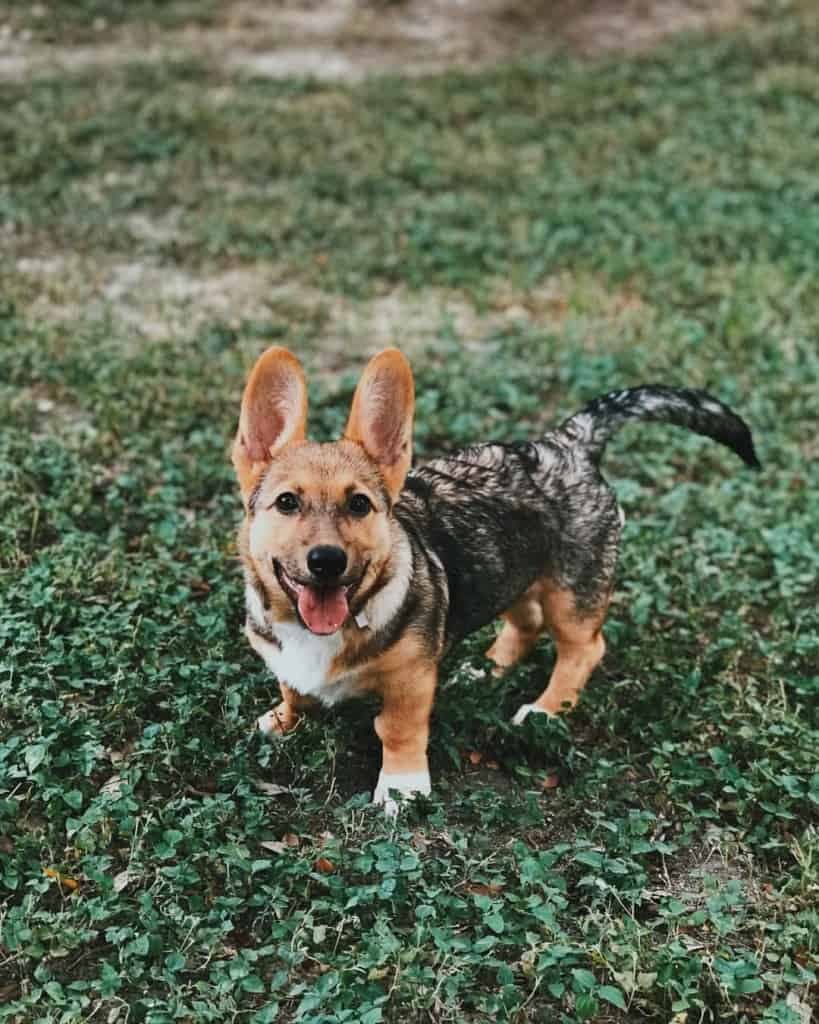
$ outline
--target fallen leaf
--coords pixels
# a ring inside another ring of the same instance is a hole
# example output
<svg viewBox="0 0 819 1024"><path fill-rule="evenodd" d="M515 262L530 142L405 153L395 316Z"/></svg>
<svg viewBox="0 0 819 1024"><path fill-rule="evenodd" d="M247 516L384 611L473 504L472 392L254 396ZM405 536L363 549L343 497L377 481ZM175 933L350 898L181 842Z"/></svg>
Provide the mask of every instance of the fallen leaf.
<svg viewBox="0 0 819 1024"><path fill-rule="evenodd" d="M123 784L122 778L118 774L109 778L101 787L100 792L116 798L120 796Z"/></svg>
<svg viewBox="0 0 819 1024"><path fill-rule="evenodd" d="M296 834L288 833L282 836L282 840L287 847L294 848L298 848L300 844L299 838Z"/></svg>
<svg viewBox="0 0 819 1024"><path fill-rule="evenodd" d="M264 849L279 854L284 853L287 847L282 841L261 841L260 846Z"/></svg>
<svg viewBox="0 0 819 1024"><path fill-rule="evenodd" d="M498 762L494 760L490 760L485 762L485 766L489 769L495 771L499 770L500 766Z"/></svg>
<svg viewBox="0 0 819 1024"><path fill-rule="evenodd" d="M472 751L467 754L467 758L471 764L477 766L482 762L483 758L483 754L478 751Z"/></svg>
<svg viewBox="0 0 819 1024"><path fill-rule="evenodd" d="M132 879L128 870L123 870L116 875L113 880L113 888L116 893L118 893L124 890Z"/></svg>
<svg viewBox="0 0 819 1024"><path fill-rule="evenodd" d="M190 585L191 591L197 596L205 596L211 592L211 585L207 580L200 578L196 578L190 581Z"/></svg>
<svg viewBox="0 0 819 1024"><path fill-rule="evenodd" d="M314 869L322 873L329 874L335 872L336 868L334 863L328 859L320 856L313 864Z"/></svg>
<svg viewBox="0 0 819 1024"><path fill-rule="evenodd" d="M543 790L550 790L559 787L560 783L559 777L557 773L547 773L541 778L540 785Z"/></svg>
<svg viewBox="0 0 819 1024"><path fill-rule="evenodd" d="M43 873L48 877L56 880L63 887L71 891L77 891L79 888L79 882L75 879L65 875L53 868L44 868Z"/></svg>
<svg viewBox="0 0 819 1024"><path fill-rule="evenodd" d="M289 794L291 792L289 788L278 784L268 782L258 779L254 779L254 784L255 788L264 794L270 796L277 796Z"/></svg>
<svg viewBox="0 0 819 1024"><path fill-rule="evenodd" d="M214 790L207 790L202 788L198 788L192 785L188 784L185 788L186 793L201 798L205 798L213 794Z"/></svg>
<svg viewBox="0 0 819 1024"><path fill-rule="evenodd" d="M465 887L466 891L473 895L490 896L495 896L503 891L504 886L497 883L467 883Z"/></svg>

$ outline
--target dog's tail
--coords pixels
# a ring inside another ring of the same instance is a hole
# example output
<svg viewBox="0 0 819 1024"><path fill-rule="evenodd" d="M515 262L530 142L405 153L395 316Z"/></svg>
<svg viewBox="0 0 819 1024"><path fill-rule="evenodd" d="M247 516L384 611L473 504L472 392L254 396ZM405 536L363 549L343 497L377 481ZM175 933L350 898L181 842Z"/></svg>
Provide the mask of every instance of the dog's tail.
<svg viewBox="0 0 819 1024"><path fill-rule="evenodd" d="M760 468L749 426L718 399L701 390L646 385L609 393L595 399L557 428L574 445L580 445L588 451L595 463L599 462L609 438L630 420L644 420L670 423L712 438L733 450L750 468Z"/></svg>

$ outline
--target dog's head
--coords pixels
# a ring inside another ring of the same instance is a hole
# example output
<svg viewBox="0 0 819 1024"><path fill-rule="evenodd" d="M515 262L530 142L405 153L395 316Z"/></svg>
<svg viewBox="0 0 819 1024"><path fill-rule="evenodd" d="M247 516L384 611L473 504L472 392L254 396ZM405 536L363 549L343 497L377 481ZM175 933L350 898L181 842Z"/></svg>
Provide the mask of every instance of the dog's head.
<svg viewBox="0 0 819 1024"><path fill-rule="evenodd" d="M288 350L275 346L264 353L253 368L244 391L239 426L231 454L247 515L246 555L264 588L275 622L296 619L315 634L332 634L342 627L350 615L375 590L388 567L392 545L391 512L411 464L414 387L410 365L397 349L387 349L371 359L358 385L343 438L338 442L319 444L306 440L307 394L303 369Z"/></svg>

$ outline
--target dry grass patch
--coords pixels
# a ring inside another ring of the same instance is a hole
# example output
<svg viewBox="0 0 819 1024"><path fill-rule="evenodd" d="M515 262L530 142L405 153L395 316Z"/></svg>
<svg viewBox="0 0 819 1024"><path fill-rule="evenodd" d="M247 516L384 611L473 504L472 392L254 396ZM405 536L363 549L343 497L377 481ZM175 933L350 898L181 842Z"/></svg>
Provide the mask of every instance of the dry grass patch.
<svg viewBox="0 0 819 1024"><path fill-rule="evenodd" d="M592 274L561 272L525 289L502 279L490 283L480 300L466 291L433 286L412 290L401 284L363 301L323 291L304 283L281 268L259 263L199 273L142 258L108 264L75 254L52 254L18 259L9 289L24 312L35 320L46 320L67 326L104 321L117 331L153 342L183 338L210 323L221 323L241 335L250 322L258 328L245 344L256 352L267 323L293 347L305 344L315 351L318 365L331 374L345 370L355 358L394 344L415 357L445 338L456 339L467 349L480 350L487 340L510 330L531 329L564 336L574 346L591 351L629 346L650 331L655 318L653 309L632 289L613 289ZM132 215L128 224L134 234L150 242L161 241L173 232L172 219L158 223L142 215Z"/></svg>
<svg viewBox="0 0 819 1024"><path fill-rule="evenodd" d="M538 52L567 48L583 55L648 49L674 33L724 30L752 14L754 0L721 0L711 4L695 0L561 0L555 2L516 0L477 0L456 4L448 0L321 0L289 0L271 5L239 1L223 5L214 16L172 27L144 18L113 26L98 18L90 28L90 40L75 46L42 43L37 21L28 21L19 14L6 22L0 31L0 78L19 80L29 76L115 67L134 61L160 61L202 56L215 67L272 77L308 76L324 79L355 81L374 73L425 74L453 67L478 67Z"/></svg>

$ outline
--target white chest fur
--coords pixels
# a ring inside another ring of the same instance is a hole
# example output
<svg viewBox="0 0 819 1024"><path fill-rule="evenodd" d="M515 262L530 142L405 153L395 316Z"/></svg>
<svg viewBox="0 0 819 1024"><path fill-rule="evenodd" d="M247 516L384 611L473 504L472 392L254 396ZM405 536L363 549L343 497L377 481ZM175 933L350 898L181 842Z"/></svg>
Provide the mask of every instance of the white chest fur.
<svg viewBox="0 0 819 1024"><path fill-rule="evenodd" d="M342 646L343 640L340 632L327 636L316 635L297 623L276 623L275 634L281 645L279 650L271 643L272 653L265 660L278 679L304 695L318 697L329 704L339 697L333 694L339 680L333 678L331 671L332 663Z"/></svg>
<svg viewBox="0 0 819 1024"><path fill-rule="evenodd" d="M349 675L334 674L332 670L333 661L343 645L343 638L340 631L328 636L318 636L297 623L276 623L274 628L277 643L248 630L248 636L254 649L262 656L268 668L276 675L277 679L303 695L314 697L327 704L331 704L347 695L353 680ZM256 621L265 621L258 594L249 586L246 591L246 596L249 612Z"/></svg>

